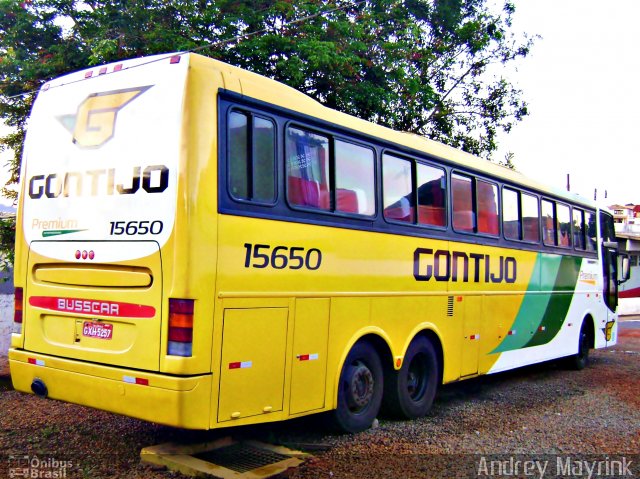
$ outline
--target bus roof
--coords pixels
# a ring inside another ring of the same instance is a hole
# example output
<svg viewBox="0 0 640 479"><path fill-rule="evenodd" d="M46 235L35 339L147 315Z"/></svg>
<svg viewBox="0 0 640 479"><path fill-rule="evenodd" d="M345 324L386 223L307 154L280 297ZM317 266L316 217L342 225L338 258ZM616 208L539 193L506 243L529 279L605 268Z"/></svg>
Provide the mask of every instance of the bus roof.
<svg viewBox="0 0 640 479"><path fill-rule="evenodd" d="M366 136L372 136L418 152L432 156L456 166L500 179L518 186L522 186L560 199L596 209L596 202L576 194L535 181L518 172L484 159L414 133L397 131L324 106L304 93L277 81L208 57L188 52L176 52L121 61L107 65L94 67L60 77L43 85L43 90L79 81L88 80L96 76L115 73L132 68L142 68L146 65L162 61L171 62L187 60L191 68L201 68L209 71L213 67L221 73L225 79L225 87L231 91L284 108L290 108L294 105L297 112L314 117L321 118L337 125L357 131Z"/></svg>

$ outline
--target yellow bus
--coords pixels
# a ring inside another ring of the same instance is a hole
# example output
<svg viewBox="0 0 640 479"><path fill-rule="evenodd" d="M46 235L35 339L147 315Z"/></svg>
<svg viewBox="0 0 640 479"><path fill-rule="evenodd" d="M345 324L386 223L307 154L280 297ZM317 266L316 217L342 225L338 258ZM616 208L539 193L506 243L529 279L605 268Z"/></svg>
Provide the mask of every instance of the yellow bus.
<svg viewBox="0 0 640 479"><path fill-rule="evenodd" d="M579 369L586 365L589 349L616 344L618 269L611 216L586 199L537 184L512 171L419 136L394 131L324 107L303 94L268 78L195 54L181 53L129 60L74 73L46 83L39 92L30 117L23 158L15 256L15 315L9 360L15 389L182 428L205 429L278 421L326 411L340 429L352 432L368 429L380 411L411 419L427 414L439 385L563 357Z"/></svg>

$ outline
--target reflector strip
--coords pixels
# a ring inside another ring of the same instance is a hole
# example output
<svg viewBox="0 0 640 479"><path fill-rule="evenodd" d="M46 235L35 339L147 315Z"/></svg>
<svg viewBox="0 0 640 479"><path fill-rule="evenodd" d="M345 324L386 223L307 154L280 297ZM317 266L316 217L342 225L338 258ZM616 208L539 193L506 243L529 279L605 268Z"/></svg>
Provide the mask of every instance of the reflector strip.
<svg viewBox="0 0 640 479"><path fill-rule="evenodd" d="M509 336L515 335L516 334L516 330L510 330L508 333Z"/></svg>
<svg viewBox="0 0 640 479"><path fill-rule="evenodd" d="M42 360L34 358L28 358L28 363L31 364L39 366L45 366L45 364L44 360Z"/></svg>
<svg viewBox="0 0 640 479"><path fill-rule="evenodd" d="M242 362L235 362L229 363L229 369L238 369L251 368L252 366L252 361L246 361Z"/></svg>
<svg viewBox="0 0 640 479"><path fill-rule="evenodd" d="M314 354L310 354L298 355L297 358L301 361L318 360L319 356L320 355L316 353Z"/></svg>
<svg viewBox="0 0 640 479"><path fill-rule="evenodd" d="M546 327L545 326L541 326L537 329L540 331L541 331L541 332L546 330Z"/></svg>
<svg viewBox="0 0 640 479"><path fill-rule="evenodd" d="M475 335L470 335L469 339L472 340L478 340L480 339L480 335L478 334L473 334Z"/></svg>
<svg viewBox="0 0 640 479"><path fill-rule="evenodd" d="M141 378L129 376L123 376L123 381L130 384L135 384L148 386L149 384L149 380L145 378Z"/></svg>

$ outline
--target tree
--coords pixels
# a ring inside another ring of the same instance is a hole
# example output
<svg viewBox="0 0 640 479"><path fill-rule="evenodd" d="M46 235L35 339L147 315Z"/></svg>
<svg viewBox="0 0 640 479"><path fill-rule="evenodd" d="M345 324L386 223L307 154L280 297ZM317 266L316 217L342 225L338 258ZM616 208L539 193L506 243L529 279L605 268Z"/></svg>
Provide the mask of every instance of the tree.
<svg viewBox="0 0 640 479"><path fill-rule="evenodd" d="M84 67L137 56L198 48L199 52L284 82L331 107L392 128L420 134L487 158L497 149L496 136L499 129L507 131L528 112L520 92L505 79L492 74L495 65L504 65L527 55L534 39L525 35L517 39L510 31L514 7L509 0L499 10L492 9L490 0L196 0L23 0L0 0L0 118L16 130L0 140L0 149L11 148L15 152L10 183L17 183L24 133L34 94L20 95L23 91L35 91L48 79ZM5 196L16 195L5 188Z"/></svg>

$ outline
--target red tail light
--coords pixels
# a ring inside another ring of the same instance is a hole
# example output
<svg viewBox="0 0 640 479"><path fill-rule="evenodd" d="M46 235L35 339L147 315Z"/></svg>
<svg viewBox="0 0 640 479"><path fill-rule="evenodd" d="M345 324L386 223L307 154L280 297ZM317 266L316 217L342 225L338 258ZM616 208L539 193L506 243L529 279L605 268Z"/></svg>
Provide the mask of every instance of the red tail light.
<svg viewBox="0 0 640 479"><path fill-rule="evenodd" d="M193 324L194 304L194 300L188 299L169 299L169 318L168 341L168 354L178 356L188 357L192 356Z"/></svg>
<svg viewBox="0 0 640 479"><path fill-rule="evenodd" d="M14 322L13 333L21 334L22 330L23 316L23 288L16 286L14 296Z"/></svg>

